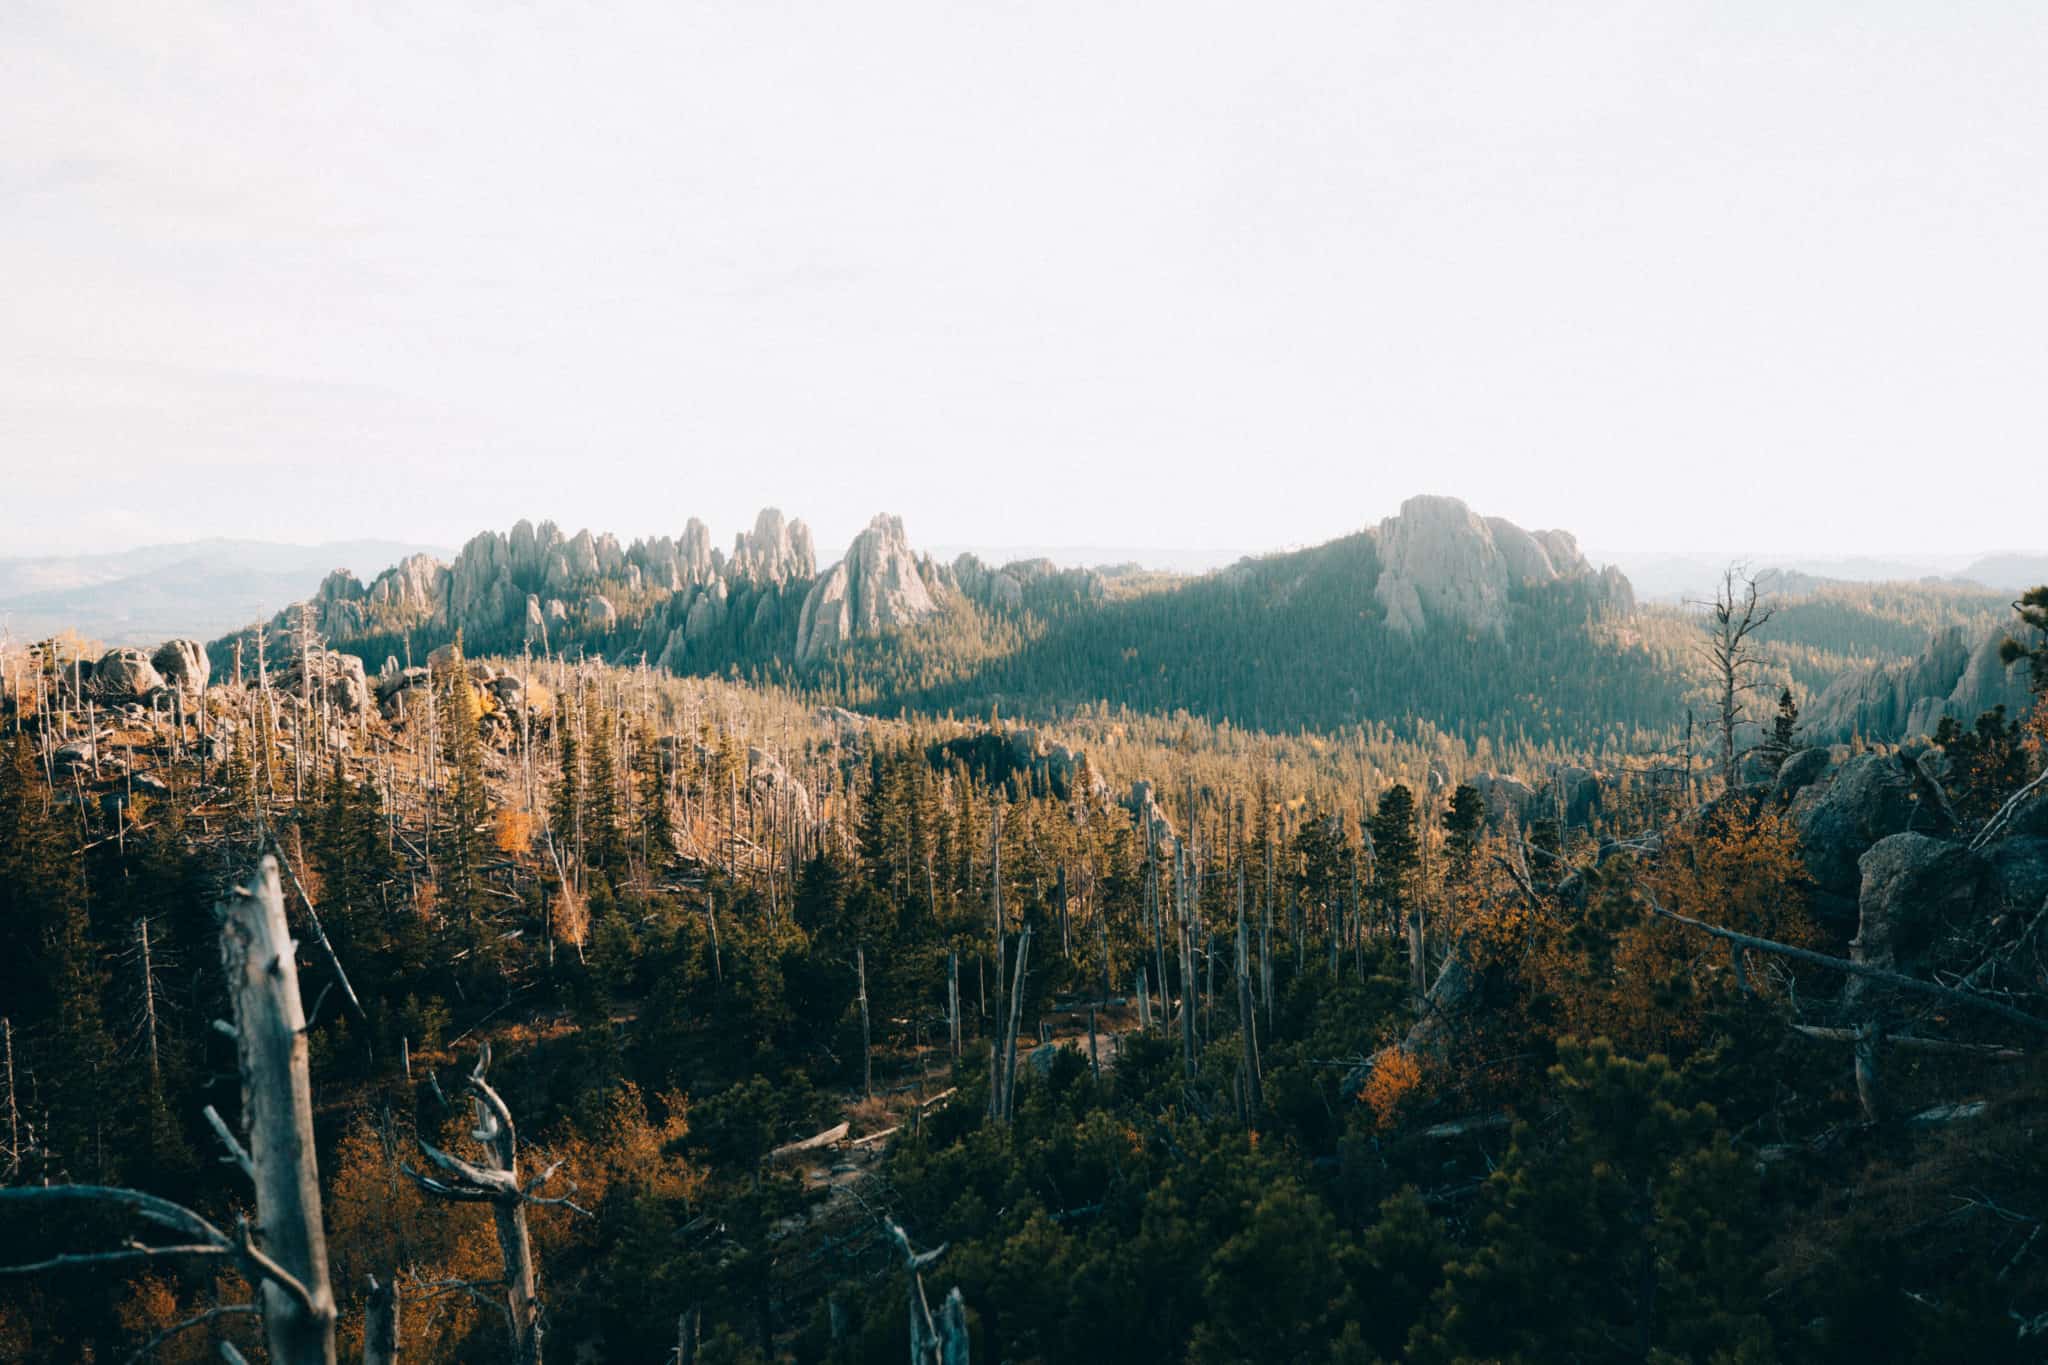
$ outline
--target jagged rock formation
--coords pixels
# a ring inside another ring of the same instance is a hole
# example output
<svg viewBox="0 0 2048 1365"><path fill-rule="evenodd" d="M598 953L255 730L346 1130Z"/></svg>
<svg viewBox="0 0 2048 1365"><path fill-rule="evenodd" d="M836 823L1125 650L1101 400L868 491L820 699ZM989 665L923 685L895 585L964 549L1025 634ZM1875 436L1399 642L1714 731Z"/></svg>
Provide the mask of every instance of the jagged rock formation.
<svg viewBox="0 0 2048 1365"><path fill-rule="evenodd" d="M781 584L791 582L807 582L817 576L815 556L809 529L801 520L786 523L780 509L768 508L759 513L752 536L743 532L736 535L733 555L727 562L728 576L759 584Z"/></svg>
<svg viewBox="0 0 2048 1365"><path fill-rule="evenodd" d="M1843 741L1855 736L1887 741L1931 736L1945 717L1967 726L1983 713L2001 704L2016 718L2030 702L2028 667L2024 662L2008 666L1999 659L1998 648L2007 631L1998 627L1970 638L1960 627L1948 627L1936 632L1917 658L1843 673L1806 707L1801 720L1807 738L1820 743Z"/></svg>
<svg viewBox="0 0 2048 1365"><path fill-rule="evenodd" d="M1383 520L1373 532L1381 567L1373 592L1393 629L1412 634L1435 622L1483 634L1504 634L1516 591L1568 579L1592 580L1604 608L1624 615L1634 611L1633 591L1618 570L1593 571L1569 533L1558 531L1527 532L1502 518L1481 518L1457 498L1426 495L1407 499L1397 516Z"/></svg>
<svg viewBox="0 0 2048 1365"><path fill-rule="evenodd" d="M817 582L803 601L796 639L797 662L809 663L832 648L854 638L874 635L889 627L910 623L939 610L907 541L900 517L879 514L850 546L845 557Z"/></svg>

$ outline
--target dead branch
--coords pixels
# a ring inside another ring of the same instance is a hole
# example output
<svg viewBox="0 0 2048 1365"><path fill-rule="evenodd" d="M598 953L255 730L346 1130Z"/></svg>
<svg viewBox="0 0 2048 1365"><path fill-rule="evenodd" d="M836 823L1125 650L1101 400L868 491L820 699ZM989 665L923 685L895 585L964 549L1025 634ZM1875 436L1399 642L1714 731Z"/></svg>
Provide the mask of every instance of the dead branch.
<svg viewBox="0 0 2048 1365"><path fill-rule="evenodd" d="M1646 899L1655 915L1747 948L1883 982L1899 989L1928 995L1993 1014L2033 1029L2048 1032L2048 1021L1984 996L1873 966L1723 928L1665 908L1646 892Z"/></svg>

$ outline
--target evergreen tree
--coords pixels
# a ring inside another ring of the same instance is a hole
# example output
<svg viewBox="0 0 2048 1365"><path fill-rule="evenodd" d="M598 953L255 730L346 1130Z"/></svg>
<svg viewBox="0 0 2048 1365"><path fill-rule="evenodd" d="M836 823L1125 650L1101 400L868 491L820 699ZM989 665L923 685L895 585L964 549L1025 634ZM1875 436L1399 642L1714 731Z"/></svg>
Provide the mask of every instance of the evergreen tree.
<svg viewBox="0 0 2048 1365"><path fill-rule="evenodd" d="M1782 689L1770 734L1763 747L1765 757L1773 769L1779 767L1797 748L1796 733L1798 725L1799 709L1789 686Z"/></svg>
<svg viewBox="0 0 2048 1365"><path fill-rule="evenodd" d="M1476 789L1462 782L1454 790L1444 822L1447 855L1453 874L1461 878L1469 873L1486 817L1484 800Z"/></svg>
<svg viewBox="0 0 2048 1365"><path fill-rule="evenodd" d="M0 773L0 923L7 959L0 967L10 1014L18 1009L36 1044L37 1078L49 1110L48 1151L59 1169L48 1173L105 1180L114 1169L116 1156L109 1144L107 1090L113 1081L114 1051L103 1013L104 972L100 952L90 935L83 854L72 847L53 816L31 743L17 734Z"/></svg>
<svg viewBox="0 0 2048 1365"><path fill-rule="evenodd" d="M1395 784L1382 794L1368 825L1373 853L1372 895L1375 902L1390 919L1397 922L1409 898L1409 884L1419 863L1420 849L1416 825L1416 810L1412 791L1404 784Z"/></svg>
<svg viewBox="0 0 2048 1365"><path fill-rule="evenodd" d="M587 750L583 828L587 864L611 878L623 869L625 860L620 818L619 775L613 731L617 717L603 708L594 708L586 713Z"/></svg>
<svg viewBox="0 0 2048 1365"><path fill-rule="evenodd" d="M440 856L439 887L443 906L466 926L472 926L483 907L482 868L486 858L489 809L479 725L482 706L462 657L459 642L436 682L442 757L449 776L445 800L446 831L436 846Z"/></svg>
<svg viewBox="0 0 2048 1365"><path fill-rule="evenodd" d="M636 736L635 761L639 808L638 813L639 839L650 870L666 863L673 853L675 832L666 779L665 756L651 727L643 723Z"/></svg>
<svg viewBox="0 0 2048 1365"><path fill-rule="evenodd" d="M2001 642L2000 658L2009 665L2021 659L2029 659L2033 689L2038 693L2048 692L2048 585L2030 588L2017 603L2017 610L2028 633L2023 637L2010 637Z"/></svg>
<svg viewBox="0 0 2048 1365"><path fill-rule="evenodd" d="M580 842L584 805L583 759L578 738L582 713L571 696L563 695L556 719L556 730L559 753L559 775L549 803L549 829L555 847L573 883L580 880L581 860Z"/></svg>

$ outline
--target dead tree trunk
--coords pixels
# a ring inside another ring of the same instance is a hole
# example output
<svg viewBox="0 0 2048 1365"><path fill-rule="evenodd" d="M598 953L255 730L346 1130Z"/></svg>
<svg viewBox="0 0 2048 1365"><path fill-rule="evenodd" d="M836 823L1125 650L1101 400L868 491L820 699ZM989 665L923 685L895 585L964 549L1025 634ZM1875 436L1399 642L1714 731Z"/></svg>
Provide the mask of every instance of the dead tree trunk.
<svg viewBox="0 0 2048 1365"><path fill-rule="evenodd" d="M472 1101L476 1124L470 1136L484 1149L490 1164L481 1167L442 1151L420 1138L419 1145L440 1174L429 1176L405 1167L406 1174L426 1192L449 1201L485 1203L491 1208L504 1268L503 1282L515 1365L541 1365L541 1306L537 1292L537 1272L528 1231L528 1205L562 1205L580 1213L587 1212L573 1203L574 1183L563 1196L543 1196L538 1193L560 1167L558 1162L522 1186L518 1175L516 1129L508 1107L486 1079L491 1053L487 1043L480 1045L478 1059L464 1086Z"/></svg>
<svg viewBox="0 0 2048 1365"><path fill-rule="evenodd" d="M401 1334L399 1302L394 1279L380 1283L373 1275L370 1279L365 1315L363 1365L398 1365Z"/></svg>
<svg viewBox="0 0 2048 1365"><path fill-rule="evenodd" d="M868 995L865 978L864 949L856 948L856 963L858 986L858 1000L861 1017L863 1057L863 1093L866 1098L873 1098L872 1056L871 1033Z"/></svg>
<svg viewBox="0 0 2048 1365"><path fill-rule="evenodd" d="M1235 974L1244 1058L1245 1090L1248 1117L1254 1118L1262 1111L1263 1103L1261 1066L1258 1050L1256 1017L1249 967L1248 941L1245 917L1245 890L1243 870L1239 868L1235 955Z"/></svg>
<svg viewBox="0 0 2048 1365"><path fill-rule="evenodd" d="M959 958L956 950L948 955L948 1014L950 1049L953 1060L957 1062L961 1058L962 1044L959 983Z"/></svg>
<svg viewBox="0 0 2048 1365"><path fill-rule="evenodd" d="M1010 1010L997 1060L996 1072L993 1081L995 1116L999 1122L1007 1123L1011 1116L1015 1085L1017 1041L1021 1020L1024 982L1032 936L1031 928L1027 925L1018 941L1014 977L1010 994Z"/></svg>
<svg viewBox="0 0 2048 1365"><path fill-rule="evenodd" d="M933 1315L922 1282L921 1271L945 1252L945 1245L924 1253L916 1253L902 1227L892 1222L886 1224L889 1234L902 1251L909 1277L908 1295L910 1350L910 1365L970 1365L969 1342L964 1303L958 1287L951 1290L937 1315Z"/></svg>
<svg viewBox="0 0 2048 1365"><path fill-rule="evenodd" d="M260 1287L263 1317L272 1360L290 1365L333 1364L335 1308L329 1284L312 1124L305 1021L276 859L264 856L249 887L236 887L220 905L222 961L234 1010L239 1065L244 1097L244 1120L263 1251L304 1288L301 1296L267 1278Z"/></svg>
<svg viewBox="0 0 2048 1365"><path fill-rule="evenodd" d="M1724 791L1733 791L1737 785L1734 731L1741 715L1743 694L1755 687L1755 675L1763 661L1750 637L1770 620L1774 609L1761 601L1757 580L1731 565L1726 571L1715 601L1709 605L1706 652L1713 669L1721 744L1721 772Z"/></svg>

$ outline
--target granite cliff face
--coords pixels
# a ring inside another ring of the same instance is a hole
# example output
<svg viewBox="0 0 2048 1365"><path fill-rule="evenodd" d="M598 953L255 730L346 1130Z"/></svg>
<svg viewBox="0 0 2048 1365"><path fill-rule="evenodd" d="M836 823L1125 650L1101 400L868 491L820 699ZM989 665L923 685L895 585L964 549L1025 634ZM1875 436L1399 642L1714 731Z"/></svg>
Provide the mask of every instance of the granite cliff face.
<svg viewBox="0 0 2048 1365"><path fill-rule="evenodd" d="M1397 516L1385 519L1372 532L1381 568L1373 593L1392 628L1411 635L1434 623L1497 636L1505 631L1515 593L1564 580L1585 580L1596 589L1602 609L1625 615L1634 611L1634 597L1627 581L1617 570L1594 571L1568 532L1552 530L1529 532L1502 518L1482 518L1457 498L1427 495L1407 499Z"/></svg>

